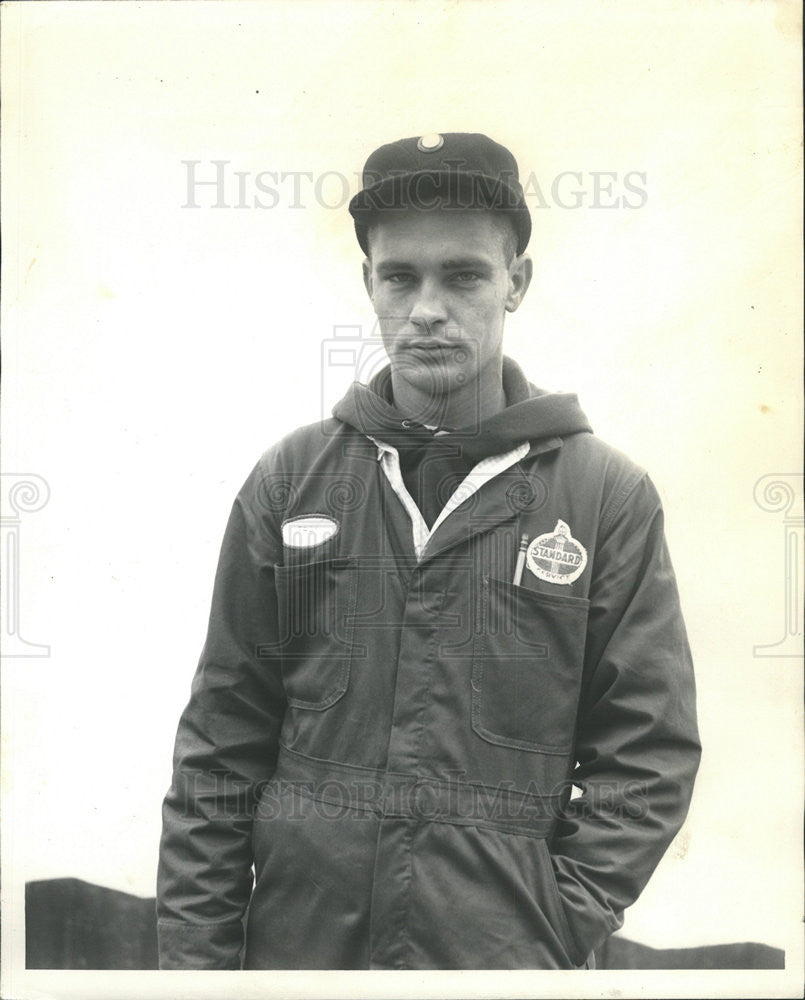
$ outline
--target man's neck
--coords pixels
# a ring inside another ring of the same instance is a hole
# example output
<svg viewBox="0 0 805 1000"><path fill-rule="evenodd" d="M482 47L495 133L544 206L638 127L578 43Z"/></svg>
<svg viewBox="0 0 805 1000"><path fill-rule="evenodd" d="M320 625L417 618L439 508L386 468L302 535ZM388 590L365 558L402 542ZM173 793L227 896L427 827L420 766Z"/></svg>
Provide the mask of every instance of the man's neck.
<svg viewBox="0 0 805 1000"><path fill-rule="evenodd" d="M475 429L480 423L506 408L506 399L502 381L502 366L497 364L492 370L481 373L478 379L466 384L446 387L438 402L434 400L434 393L426 391L406 380L403 373L392 369L392 388L395 407L408 418L416 422L449 430L458 429Z"/></svg>

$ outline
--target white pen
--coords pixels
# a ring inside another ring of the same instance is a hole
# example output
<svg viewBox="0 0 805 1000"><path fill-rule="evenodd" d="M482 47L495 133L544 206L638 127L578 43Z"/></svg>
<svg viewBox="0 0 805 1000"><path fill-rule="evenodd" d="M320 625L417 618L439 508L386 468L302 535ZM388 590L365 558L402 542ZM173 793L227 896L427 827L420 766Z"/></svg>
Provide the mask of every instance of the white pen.
<svg viewBox="0 0 805 1000"><path fill-rule="evenodd" d="M513 581L513 586L520 586L522 578L528 543L528 533L523 533L521 537L520 544L515 567Z"/></svg>

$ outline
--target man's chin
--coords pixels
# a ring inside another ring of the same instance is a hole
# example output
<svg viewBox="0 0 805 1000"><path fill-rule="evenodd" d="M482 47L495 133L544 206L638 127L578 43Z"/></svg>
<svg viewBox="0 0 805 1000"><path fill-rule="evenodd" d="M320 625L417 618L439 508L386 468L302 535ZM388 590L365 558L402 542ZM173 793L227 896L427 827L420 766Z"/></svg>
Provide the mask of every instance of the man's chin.
<svg viewBox="0 0 805 1000"><path fill-rule="evenodd" d="M452 390L472 380L467 363L461 364L445 358L433 357L434 352L429 351L426 356L413 355L392 359L391 364L393 375L420 389L432 388L441 393Z"/></svg>
<svg viewBox="0 0 805 1000"><path fill-rule="evenodd" d="M411 381L418 377L419 372L425 373L425 378L448 385L456 383L457 377L461 376L458 384L472 379L470 356L466 350L459 350L452 348L411 347L396 353L392 358L392 369L398 371Z"/></svg>
<svg viewBox="0 0 805 1000"><path fill-rule="evenodd" d="M396 354L391 359L392 382L397 394L404 385L413 389L422 400L421 409L423 413L411 417L421 423L434 424L439 422L438 415L443 412L447 397L466 388L473 381L466 360L463 364L441 357L434 357L438 352L432 348L421 352L425 357L414 351Z"/></svg>

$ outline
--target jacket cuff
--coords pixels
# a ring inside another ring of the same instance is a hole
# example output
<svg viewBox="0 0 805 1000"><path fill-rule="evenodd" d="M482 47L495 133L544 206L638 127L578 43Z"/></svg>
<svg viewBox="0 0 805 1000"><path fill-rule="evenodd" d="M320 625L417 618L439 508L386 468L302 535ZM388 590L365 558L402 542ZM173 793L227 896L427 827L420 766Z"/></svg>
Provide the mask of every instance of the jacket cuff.
<svg viewBox="0 0 805 1000"><path fill-rule="evenodd" d="M243 941L243 921L219 923L196 924L160 919L157 923L159 951L159 969L164 970L172 969L201 970L240 970Z"/></svg>

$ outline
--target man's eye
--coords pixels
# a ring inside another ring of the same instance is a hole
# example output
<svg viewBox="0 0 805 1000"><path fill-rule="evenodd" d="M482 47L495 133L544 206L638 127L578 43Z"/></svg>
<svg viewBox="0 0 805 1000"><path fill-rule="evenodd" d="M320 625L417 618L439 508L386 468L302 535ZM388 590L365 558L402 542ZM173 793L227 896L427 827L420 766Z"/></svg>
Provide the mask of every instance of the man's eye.
<svg viewBox="0 0 805 1000"><path fill-rule="evenodd" d="M413 275L403 272L388 274L385 279L387 281L396 284L402 284L413 281Z"/></svg>
<svg viewBox="0 0 805 1000"><path fill-rule="evenodd" d="M474 283L479 279L479 275L476 272L467 271L463 272L460 272L454 275L454 279L457 283L468 284Z"/></svg>

